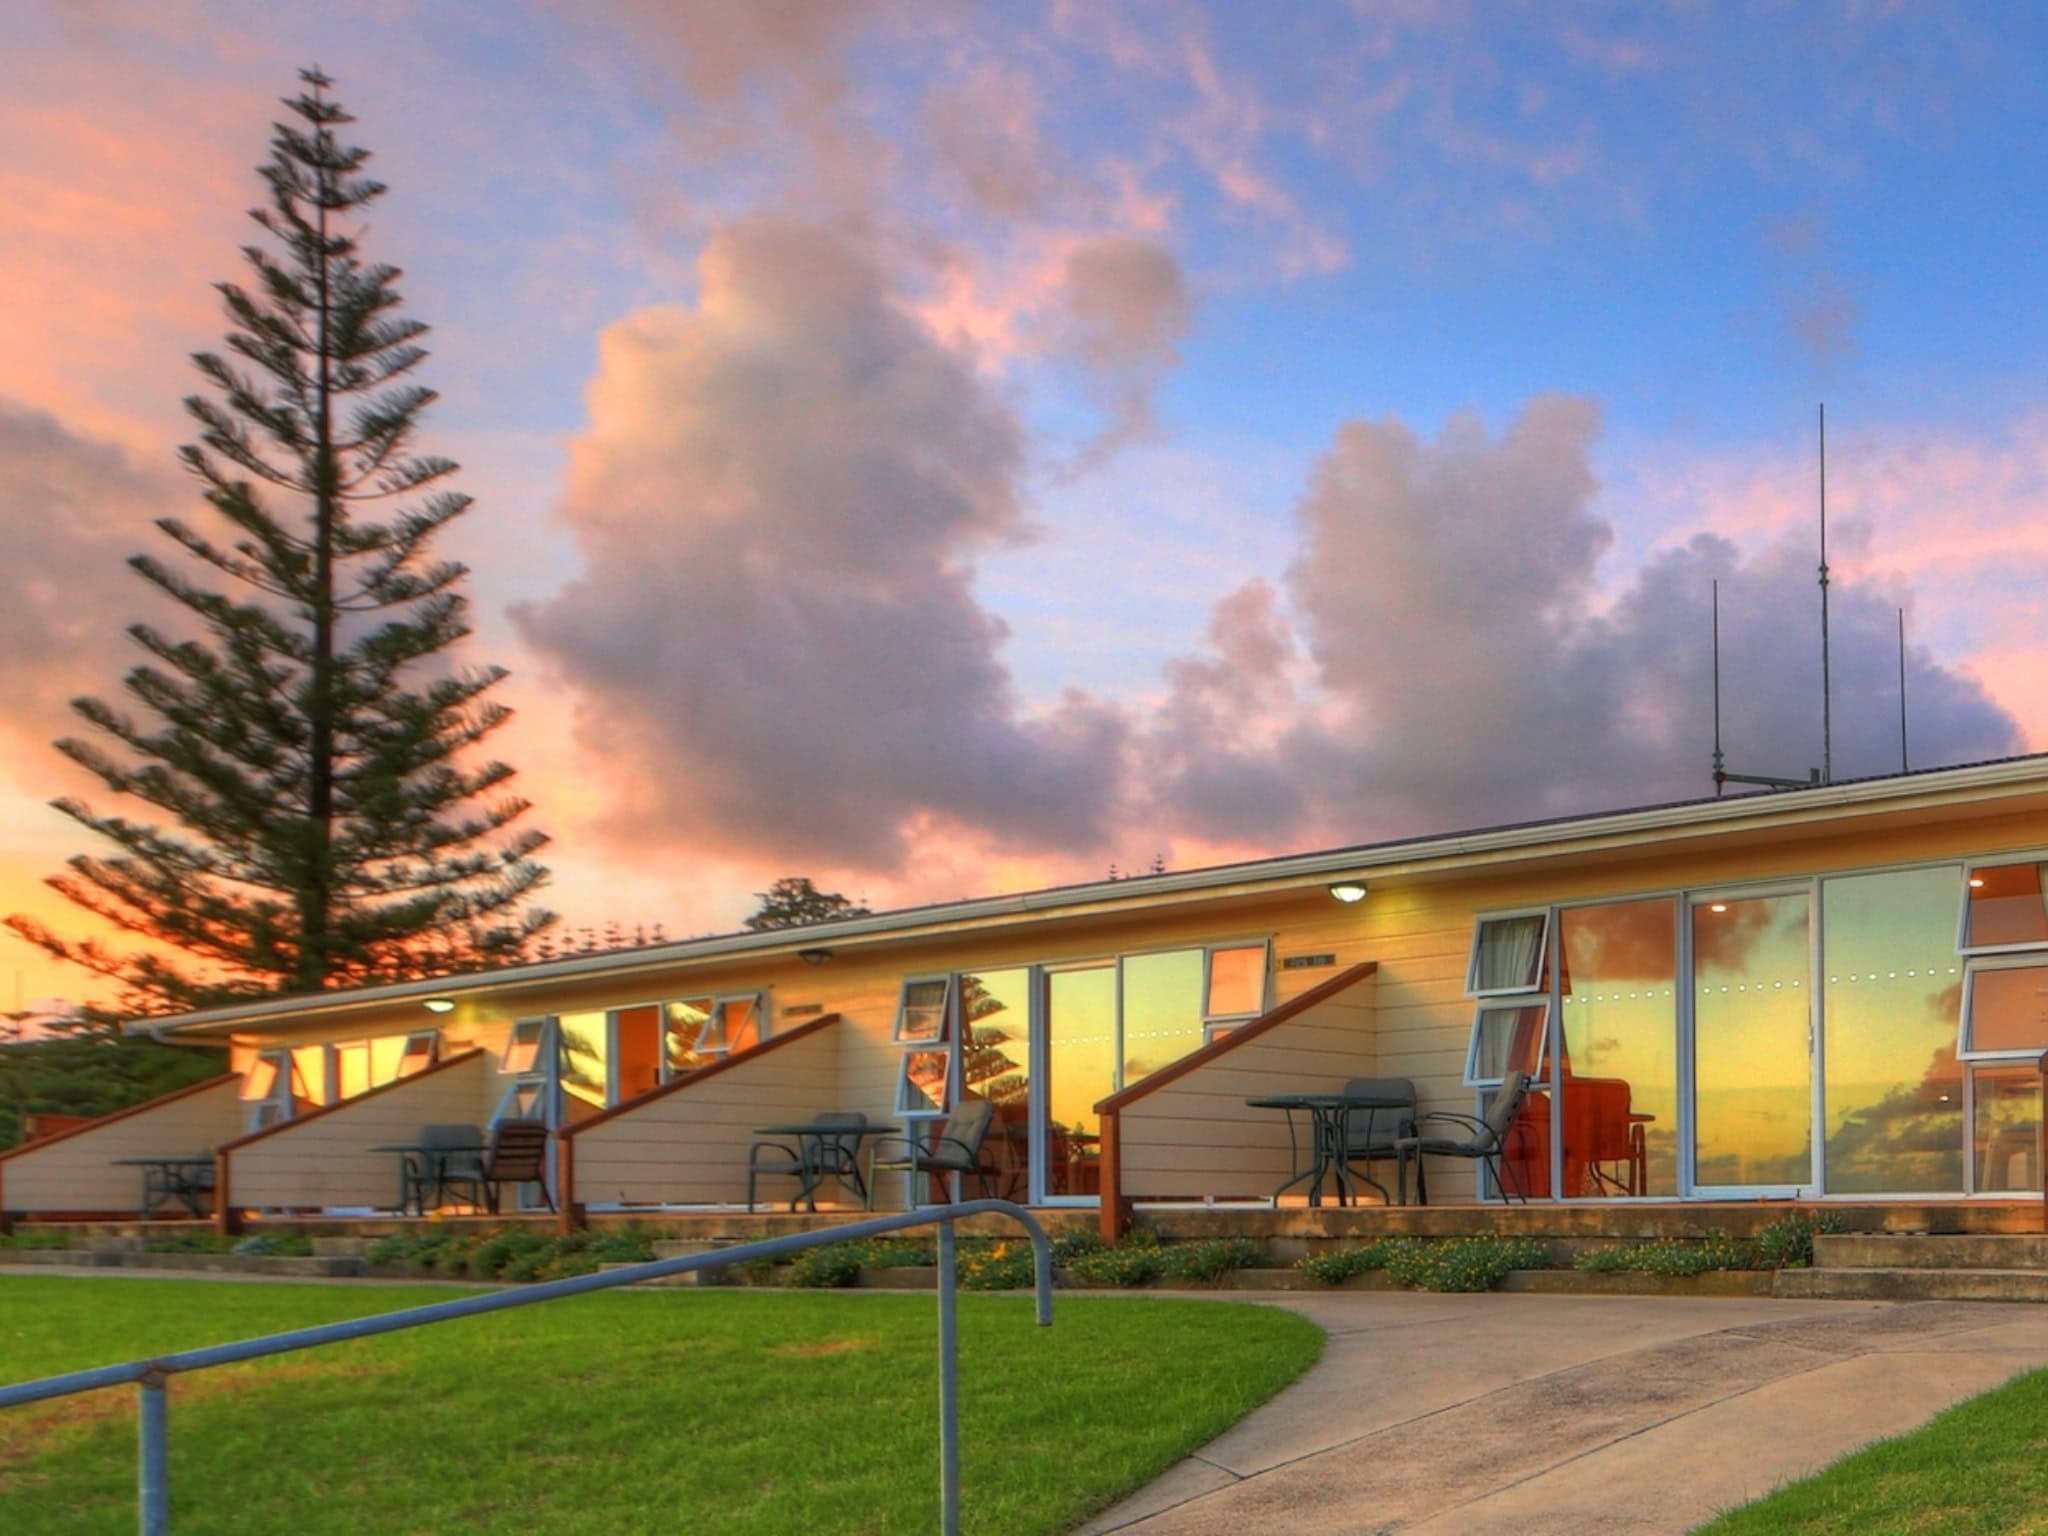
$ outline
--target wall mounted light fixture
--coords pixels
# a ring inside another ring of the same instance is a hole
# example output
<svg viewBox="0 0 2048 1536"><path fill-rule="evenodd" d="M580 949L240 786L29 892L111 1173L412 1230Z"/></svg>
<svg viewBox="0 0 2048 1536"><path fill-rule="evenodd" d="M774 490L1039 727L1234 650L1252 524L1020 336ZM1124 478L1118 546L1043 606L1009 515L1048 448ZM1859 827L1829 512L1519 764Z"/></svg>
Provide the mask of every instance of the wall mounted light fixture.
<svg viewBox="0 0 2048 1536"><path fill-rule="evenodd" d="M1332 883L1328 888L1330 895L1342 903L1353 904L1363 900L1369 891L1364 881L1351 880Z"/></svg>
<svg viewBox="0 0 2048 1536"><path fill-rule="evenodd" d="M453 1000L445 998L432 998L425 1001L423 1005L427 1011L437 1014L445 1014L453 1011L457 1005Z"/></svg>
<svg viewBox="0 0 2048 1536"><path fill-rule="evenodd" d="M809 965L816 966L825 964L832 959L834 953L831 949L822 947L800 949L796 954L800 960Z"/></svg>

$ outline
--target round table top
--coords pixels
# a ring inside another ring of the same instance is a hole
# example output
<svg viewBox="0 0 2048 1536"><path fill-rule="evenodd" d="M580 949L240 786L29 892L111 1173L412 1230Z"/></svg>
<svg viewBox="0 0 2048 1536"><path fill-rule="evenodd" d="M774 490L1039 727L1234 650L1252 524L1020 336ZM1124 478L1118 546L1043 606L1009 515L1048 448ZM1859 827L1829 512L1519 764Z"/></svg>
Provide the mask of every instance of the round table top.
<svg viewBox="0 0 2048 1536"><path fill-rule="evenodd" d="M1413 1106L1413 1101L1407 1098L1384 1094L1303 1093L1277 1095L1246 1099L1246 1104L1251 1107L1302 1109L1408 1108Z"/></svg>
<svg viewBox="0 0 2048 1536"><path fill-rule="evenodd" d="M900 1133L901 1127L895 1125L870 1123L861 1125L808 1122L754 1127L756 1134L774 1135L857 1136Z"/></svg>

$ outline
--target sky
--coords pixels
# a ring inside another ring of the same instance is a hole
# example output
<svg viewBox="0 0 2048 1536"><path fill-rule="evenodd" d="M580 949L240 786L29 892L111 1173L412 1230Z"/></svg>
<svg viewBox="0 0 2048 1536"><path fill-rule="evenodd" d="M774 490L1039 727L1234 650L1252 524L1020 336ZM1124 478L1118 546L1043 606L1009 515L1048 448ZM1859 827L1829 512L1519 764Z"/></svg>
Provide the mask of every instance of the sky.
<svg viewBox="0 0 2048 1536"><path fill-rule="evenodd" d="M195 353L224 330L212 283L237 278L270 125L302 65L326 69L389 189L363 237L432 332L425 448L457 458L476 505L444 542L472 570L473 662L504 664L514 720L492 740L552 841L549 903L575 925L661 923L672 936L733 928L775 876L802 873L879 908L1708 793L1711 587L1720 581L1729 766L1795 777L1820 764L1816 414L1827 404L1835 777L1898 767L1898 611L1905 610L1910 757L1915 768L2048 748L2048 521L2048 308L2040 300L2048 13L2030 4L1554 4L795 0L341 0L319 4L8 0L0 6L0 413L0 907L70 924L40 881L83 845L52 797L106 798L51 749L80 694L114 698L136 654L123 626L155 612L124 558L163 545L154 517L206 515L177 465ZM6 936L0 974L18 996L78 995L82 985Z"/></svg>

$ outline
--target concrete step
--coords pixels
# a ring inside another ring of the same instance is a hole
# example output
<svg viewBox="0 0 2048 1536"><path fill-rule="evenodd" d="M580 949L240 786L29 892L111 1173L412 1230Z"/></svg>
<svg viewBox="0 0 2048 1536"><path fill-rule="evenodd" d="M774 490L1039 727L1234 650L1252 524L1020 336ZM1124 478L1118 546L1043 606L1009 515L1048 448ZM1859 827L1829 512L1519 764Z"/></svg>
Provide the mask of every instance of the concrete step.
<svg viewBox="0 0 2048 1536"><path fill-rule="evenodd" d="M2048 1270L2048 1233L1949 1235L1925 1234L1821 1234L1815 1238L1815 1268L1934 1269Z"/></svg>
<svg viewBox="0 0 2048 1536"><path fill-rule="evenodd" d="M2048 1302L2048 1271L2027 1269L2009 1270L1989 1268L1891 1268L1819 1267L1778 1271L1771 1293L1778 1298L1900 1301L1927 1300Z"/></svg>

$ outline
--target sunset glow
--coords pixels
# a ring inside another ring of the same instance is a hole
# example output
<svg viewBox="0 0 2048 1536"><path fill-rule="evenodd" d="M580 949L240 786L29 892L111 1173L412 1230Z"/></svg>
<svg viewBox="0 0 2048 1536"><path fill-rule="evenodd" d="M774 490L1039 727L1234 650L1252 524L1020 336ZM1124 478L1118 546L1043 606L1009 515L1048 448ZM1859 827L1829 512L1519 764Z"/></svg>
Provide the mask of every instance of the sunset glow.
<svg viewBox="0 0 2048 1536"><path fill-rule="evenodd" d="M462 660L507 665L514 720L494 741L553 840L547 901L575 925L660 923L674 936L735 928L774 877L802 873L875 909L1710 793L1708 591L1719 579L1730 766L1798 777L1820 761L1815 405L1828 402L1834 776L1897 770L1900 609L1914 768L2048 748L2048 411L2038 134L2048 14L2020 7L1499 7L1288 5L1285 25L1220 2L741 5L716 0L276 6L227 0L29 4L0 21L0 516L10 548L0 626L0 906L83 936L92 927L40 884L84 844L50 799L104 793L51 749L81 693L113 700L138 653L124 627L164 613L122 561L169 550L152 520L208 515L176 461L195 351L217 347L276 101L317 58L391 188L365 241L432 329L424 450L454 457L477 504L442 552L468 564L477 631ZM1574 1052L1644 1083L1653 1182L1677 1177L1668 995L1566 1015ZM1075 972L1057 992L1054 1112L1077 1134L1113 1069L1090 1055L1103 978ZM1865 1120L1955 1068L1931 1057L1954 1000L1916 990L1912 1083L1843 1056ZM1737 986L1800 961L1811 916L1735 902L1685 914L1694 934L1760 922ZM10 1000L93 992L8 936L0 970ZM1757 1079L1760 1046L1725 1089L1730 1116L1778 1116L1812 1085ZM1777 1156L1760 1130L1707 1124L1692 1157ZM1584 976L1634 978L1587 927ZM1769 1009L1746 1004L1710 1026L1762 1039ZM1763 1164L1716 1169L1731 1187L1793 1179Z"/></svg>

